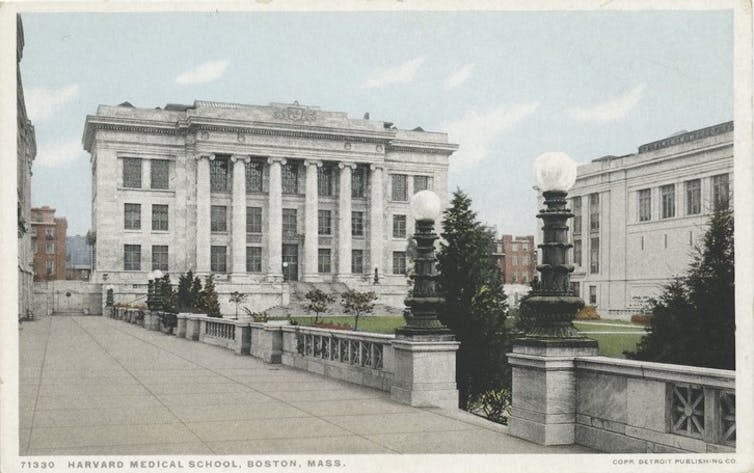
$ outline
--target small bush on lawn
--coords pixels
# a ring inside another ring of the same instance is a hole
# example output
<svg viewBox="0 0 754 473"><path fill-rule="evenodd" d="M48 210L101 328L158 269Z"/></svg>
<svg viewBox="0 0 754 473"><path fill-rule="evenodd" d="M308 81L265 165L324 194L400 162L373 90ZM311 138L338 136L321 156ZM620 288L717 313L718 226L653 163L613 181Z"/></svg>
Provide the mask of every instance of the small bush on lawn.
<svg viewBox="0 0 754 473"><path fill-rule="evenodd" d="M650 314L634 314L636 315L632 315L630 321L635 324L647 325L651 325L652 319L652 315Z"/></svg>
<svg viewBox="0 0 754 473"><path fill-rule="evenodd" d="M578 320L600 320L600 317L597 311L595 306L590 305L586 305L576 314L575 319Z"/></svg>

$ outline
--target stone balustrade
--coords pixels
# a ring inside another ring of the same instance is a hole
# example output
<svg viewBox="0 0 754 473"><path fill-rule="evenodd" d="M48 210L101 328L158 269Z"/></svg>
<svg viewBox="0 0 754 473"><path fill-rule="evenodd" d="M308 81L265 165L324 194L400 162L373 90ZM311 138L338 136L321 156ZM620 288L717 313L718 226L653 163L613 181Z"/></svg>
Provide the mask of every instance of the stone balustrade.
<svg viewBox="0 0 754 473"><path fill-rule="evenodd" d="M209 317L202 315L197 315L192 317L193 321L192 327L193 331L198 329L198 340L205 343L228 348L240 355L249 354L251 341L250 332L250 322L241 320L237 320Z"/></svg>

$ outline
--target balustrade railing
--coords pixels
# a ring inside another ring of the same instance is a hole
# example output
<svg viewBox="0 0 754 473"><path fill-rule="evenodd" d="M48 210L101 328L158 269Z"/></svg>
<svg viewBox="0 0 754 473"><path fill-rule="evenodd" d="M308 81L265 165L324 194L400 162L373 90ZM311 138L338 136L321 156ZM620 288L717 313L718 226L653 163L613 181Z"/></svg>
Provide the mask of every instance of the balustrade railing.
<svg viewBox="0 0 754 473"><path fill-rule="evenodd" d="M229 340L235 340L235 325L231 323L226 323L211 321L206 321L205 326L205 333L206 335Z"/></svg>
<svg viewBox="0 0 754 473"><path fill-rule="evenodd" d="M384 368L384 346L390 344L389 340L381 341L331 333L310 333L300 331L296 332L296 351L301 355L310 357L380 370Z"/></svg>
<svg viewBox="0 0 754 473"><path fill-rule="evenodd" d="M731 390L726 390L686 383L669 383L670 413L668 420L670 433L700 439L717 444L734 446L736 439L735 392Z"/></svg>

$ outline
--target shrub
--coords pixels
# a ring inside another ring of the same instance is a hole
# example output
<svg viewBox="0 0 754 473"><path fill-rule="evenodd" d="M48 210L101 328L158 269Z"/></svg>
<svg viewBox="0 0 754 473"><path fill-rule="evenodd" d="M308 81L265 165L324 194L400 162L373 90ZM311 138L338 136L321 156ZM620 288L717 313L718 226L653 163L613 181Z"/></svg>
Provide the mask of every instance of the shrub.
<svg viewBox="0 0 754 473"><path fill-rule="evenodd" d="M249 308L244 306L242 309L247 315L247 316L251 317L254 322L266 322L270 319L266 312L252 312Z"/></svg>
<svg viewBox="0 0 754 473"><path fill-rule="evenodd" d="M490 390L474 396L470 399L469 406L469 412L482 416L494 422L506 425L511 415L511 402L512 396L510 390L502 388L500 389Z"/></svg>
<svg viewBox="0 0 754 473"><path fill-rule="evenodd" d="M595 306L589 305L585 305L582 309L578 311L575 317L576 320L600 320L600 317L597 311Z"/></svg>
<svg viewBox="0 0 754 473"><path fill-rule="evenodd" d="M652 314L634 314L636 315L632 315L630 320L631 322L632 323L644 325L651 325L652 318Z"/></svg>
<svg viewBox="0 0 754 473"><path fill-rule="evenodd" d="M354 330L358 330L358 324L359 316L363 314L367 314L372 312L374 308L374 303L377 299L376 295L373 291L365 292L361 292L350 288L349 290L341 294L341 303L345 312L355 316L355 323Z"/></svg>
<svg viewBox="0 0 754 473"><path fill-rule="evenodd" d="M235 291L230 294L229 301L234 304L236 309L235 314L236 320L238 317L238 311L239 305L245 301L248 295L238 292L239 291Z"/></svg>
<svg viewBox="0 0 754 473"><path fill-rule="evenodd" d="M330 295L318 289L315 289L308 292L305 296L309 302L306 306L307 310L315 313L315 323L316 325L320 313L325 312L330 304L334 302L334 298Z"/></svg>
<svg viewBox="0 0 754 473"><path fill-rule="evenodd" d="M206 313L207 316L212 317L221 317L220 306L219 307L218 295L216 291L212 275L208 275L205 280L204 287L201 292L200 303L199 308Z"/></svg>
<svg viewBox="0 0 754 473"><path fill-rule="evenodd" d="M314 326L318 328L328 329L341 330L353 330L353 328L350 324L346 323L324 322L314 322Z"/></svg>

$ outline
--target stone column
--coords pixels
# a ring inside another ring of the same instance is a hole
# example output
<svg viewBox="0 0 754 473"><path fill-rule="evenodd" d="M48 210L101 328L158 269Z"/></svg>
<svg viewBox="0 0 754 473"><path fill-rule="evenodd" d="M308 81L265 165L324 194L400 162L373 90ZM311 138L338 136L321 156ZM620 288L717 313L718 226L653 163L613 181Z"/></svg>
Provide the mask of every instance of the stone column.
<svg viewBox="0 0 754 473"><path fill-rule="evenodd" d="M339 165L340 170L339 179L339 207L338 244L338 264L337 277L339 281L345 281L351 276L352 250L352 236L351 229L352 223L351 192L351 186L352 170L356 168L356 164L340 162Z"/></svg>
<svg viewBox="0 0 754 473"><path fill-rule="evenodd" d="M233 155L231 159L233 166L232 201L231 244L231 255L232 261L231 268L232 278L244 277L246 270L245 260L246 244L246 164L250 161L250 157L241 155Z"/></svg>
<svg viewBox="0 0 754 473"><path fill-rule="evenodd" d="M268 162L270 166L269 178L268 207L268 229L267 233L268 243L268 258L267 277L270 282L280 282L283 280L282 273L282 191L281 166L287 162L284 158L269 158Z"/></svg>
<svg viewBox="0 0 754 473"><path fill-rule="evenodd" d="M210 248L211 244L210 235L210 195L211 191L210 186L210 161L214 160L214 154L207 155L199 155L197 166L197 184L196 199L197 213L196 236L196 272L199 274L205 274L210 272Z"/></svg>
<svg viewBox="0 0 754 473"><path fill-rule="evenodd" d="M384 167L379 165L371 165L370 194L370 228L369 232L370 238L370 270L373 277L376 267L381 281L384 276L383 259L383 214L384 210L383 193L383 175Z"/></svg>
<svg viewBox="0 0 754 473"><path fill-rule="evenodd" d="M319 281L318 267L317 266L319 241L318 228L318 170L323 164L321 161L305 160L306 174L305 217L305 231L303 265L303 281Z"/></svg>

